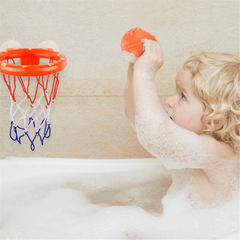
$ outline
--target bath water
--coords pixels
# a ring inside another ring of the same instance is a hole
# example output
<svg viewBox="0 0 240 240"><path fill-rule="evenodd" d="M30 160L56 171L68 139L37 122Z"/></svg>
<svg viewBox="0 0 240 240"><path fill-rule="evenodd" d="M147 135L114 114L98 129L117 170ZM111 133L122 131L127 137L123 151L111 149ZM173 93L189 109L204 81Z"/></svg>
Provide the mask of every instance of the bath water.
<svg viewBox="0 0 240 240"><path fill-rule="evenodd" d="M226 236L239 228L239 195L235 196L230 203L211 209L185 209L181 202L181 196L175 195L180 202L172 201L165 196L171 183L171 174L159 174L157 167L151 174L139 171L98 173L91 173L55 174L38 176L10 182L1 188L1 218L0 233L1 239L216 239ZM114 206L103 208L95 204L100 201L116 204L122 203L127 206ZM171 204L173 211L164 212L164 203Z"/></svg>

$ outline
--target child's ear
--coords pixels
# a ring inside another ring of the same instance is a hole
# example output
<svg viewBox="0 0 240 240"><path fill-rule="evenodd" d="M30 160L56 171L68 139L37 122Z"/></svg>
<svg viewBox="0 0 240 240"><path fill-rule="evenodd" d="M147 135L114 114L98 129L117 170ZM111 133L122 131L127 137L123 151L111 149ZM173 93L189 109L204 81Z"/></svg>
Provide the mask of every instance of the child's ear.
<svg viewBox="0 0 240 240"><path fill-rule="evenodd" d="M206 128L210 130L211 128L211 130L216 130L220 129L223 125L224 123L224 119L217 119L219 120L215 120L213 121L214 125L214 128L212 129L211 122L209 122L206 124Z"/></svg>

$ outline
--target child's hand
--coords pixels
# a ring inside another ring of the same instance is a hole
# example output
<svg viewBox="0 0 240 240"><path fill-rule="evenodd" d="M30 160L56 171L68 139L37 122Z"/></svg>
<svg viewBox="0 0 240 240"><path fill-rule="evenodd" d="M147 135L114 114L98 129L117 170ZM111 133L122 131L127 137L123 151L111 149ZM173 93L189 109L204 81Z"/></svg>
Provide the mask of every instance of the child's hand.
<svg viewBox="0 0 240 240"><path fill-rule="evenodd" d="M158 70L162 67L164 63L163 56L163 52L161 47L158 42L146 39L144 39L140 40L144 43L143 48L144 52L142 56L138 59L134 65L134 71L140 71L153 77L155 77L156 74Z"/></svg>

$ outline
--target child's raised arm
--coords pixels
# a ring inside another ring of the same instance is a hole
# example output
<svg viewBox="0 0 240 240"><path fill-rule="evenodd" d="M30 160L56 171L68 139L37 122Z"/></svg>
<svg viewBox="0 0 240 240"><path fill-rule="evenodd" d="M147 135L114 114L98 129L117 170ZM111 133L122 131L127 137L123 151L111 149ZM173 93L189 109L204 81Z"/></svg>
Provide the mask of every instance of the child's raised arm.
<svg viewBox="0 0 240 240"><path fill-rule="evenodd" d="M213 163L215 155L212 155L207 143L210 138L200 136L195 133L180 127L171 120L170 119L163 109L159 101L154 80L156 73L163 64L163 55L160 45L156 42L148 40L143 40L145 49L144 53L134 65L134 71L132 83L133 91L133 97L135 112L135 126L138 138L143 147L156 157L160 158L169 169L178 168L203 168Z"/></svg>

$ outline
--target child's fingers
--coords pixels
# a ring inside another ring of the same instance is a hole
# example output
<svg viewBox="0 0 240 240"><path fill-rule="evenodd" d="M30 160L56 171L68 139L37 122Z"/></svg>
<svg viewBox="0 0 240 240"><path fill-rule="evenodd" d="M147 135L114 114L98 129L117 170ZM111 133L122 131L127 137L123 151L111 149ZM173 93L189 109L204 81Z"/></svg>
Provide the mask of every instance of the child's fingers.
<svg viewBox="0 0 240 240"><path fill-rule="evenodd" d="M141 39L141 43L142 42L144 47L148 45L151 46L158 48L161 48L159 43L155 41L147 39Z"/></svg>
<svg viewBox="0 0 240 240"><path fill-rule="evenodd" d="M159 43L158 42L147 39L142 39L141 42L143 42L143 50L144 52L142 57L146 59L150 59L155 63L156 63L161 67L163 64L164 63L163 58L163 52L161 47Z"/></svg>
<svg viewBox="0 0 240 240"><path fill-rule="evenodd" d="M153 40L145 39L141 39L141 42L145 43L146 42L151 42Z"/></svg>
<svg viewBox="0 0 240 240"><path fill-rule="evenodd" d="M142 44L143 42L143 46L144 46L150 43L150 40L146 39L141 39Z"/></svg>
<svg viewBox="0 0 240 240"><path fill-rule="evenodd" d="M162 50L160 44L158 42L146 39L142 39L141 42L143 42L143 50L145 55L157 55L159 58L162 54Z"/></svg>
<svg viewBox="0 0 240 240"><path fill-rule="evenodd" d="M145 53L145 44L146 40L145 42L146 39L141 39L142 44L143 42L143 48L142 49Z"/></svg>
<svg viewBox="0 0 240 240"><path fill-rule="evenodd" d="M146 39L141 39L141 41L143 44L143 50L144 52L148 52L150 49L150 40Z"/></svg>

